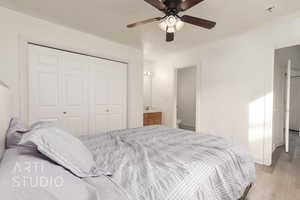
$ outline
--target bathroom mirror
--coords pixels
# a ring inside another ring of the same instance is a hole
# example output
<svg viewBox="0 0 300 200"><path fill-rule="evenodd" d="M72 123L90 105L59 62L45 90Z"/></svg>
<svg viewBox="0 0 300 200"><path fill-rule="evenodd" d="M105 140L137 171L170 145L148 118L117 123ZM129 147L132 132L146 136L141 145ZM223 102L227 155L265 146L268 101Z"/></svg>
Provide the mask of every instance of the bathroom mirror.
<svg viewBox="0 0 300 200"><path fill-rule="evenodd" d="M145 110L147 110L151 109L152 105L152 74L153 76L152 72L148 71L144 71L144 104Z"/></svg>

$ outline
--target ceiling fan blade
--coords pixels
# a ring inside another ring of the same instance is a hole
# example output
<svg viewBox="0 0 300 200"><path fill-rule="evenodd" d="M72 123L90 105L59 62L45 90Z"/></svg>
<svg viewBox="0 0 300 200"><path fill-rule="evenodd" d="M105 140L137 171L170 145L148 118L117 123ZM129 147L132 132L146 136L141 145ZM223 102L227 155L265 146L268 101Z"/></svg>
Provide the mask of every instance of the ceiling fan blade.
<svg viewBox="0 0 300 200"><path fill-rule="evenodd" d="M174 39L174 33L170 33L166 32L166 41L169 42L173 41Z"/></svg>
<svg viewBox="0 0 300 200"><path fill-rule="evenodd" d="M155 17L157 18L153 18L142 21L127 25L127 28L133 28L137 26L145 24L154 22L159 21L163 18L161 17Z"/></svg>
<svg viewBox="0 0 300 200"><path fill-rule="evenodd" d="M143 0L145 1L156 8L160 10L162 10L166 9L165 3L164 5L161 1L157 0Z"/></svg>
<svg viewBox="0 0 300 200"><path fill-rule="evenodd" d="M181 20L184 22L198 26L208 29L211 29L215 27L216 23L216 22L211 21L204 19L191 16L185 15L181 17Z"/></svg>
<svg viewBox="0 0 300 200"><path fill-rule="evenodd" d="M182 11L184 11L202 2L203 1L205 0L186 0L180 4L179 7L181 10Z"/></svg>

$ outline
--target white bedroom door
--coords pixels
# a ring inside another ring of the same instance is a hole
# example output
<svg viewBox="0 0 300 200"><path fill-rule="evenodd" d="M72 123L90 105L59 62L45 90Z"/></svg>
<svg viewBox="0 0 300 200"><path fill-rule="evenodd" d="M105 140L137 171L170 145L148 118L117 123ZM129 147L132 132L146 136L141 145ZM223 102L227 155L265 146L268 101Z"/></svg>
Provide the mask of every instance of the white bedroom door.
<svg viewBox="0 0 300 200"><path fill-rule="evenodd" d="M38 121L52 121L58 126L63 128L69 131L75 135L81 135L88 134L88 70L85 65L85 60L83 56L33 45L29 45L29 122L32 123Z"/></svg>
<svg viewBox="0 0 300 200"><path fill-rule="evenodd" d="M285 148L286 152L289 152L289 129L290 121L290 100L291 82L291 60L288 61L287 70L286 87L286 101L285 118Z"/></svg>

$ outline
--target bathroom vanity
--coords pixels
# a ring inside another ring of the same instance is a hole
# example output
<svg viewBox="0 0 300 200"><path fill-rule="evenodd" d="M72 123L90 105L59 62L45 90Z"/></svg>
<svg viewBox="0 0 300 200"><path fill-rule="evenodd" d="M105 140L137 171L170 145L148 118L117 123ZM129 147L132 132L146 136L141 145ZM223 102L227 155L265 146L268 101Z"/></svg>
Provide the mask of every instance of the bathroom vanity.
<svg viewBox="0 0 300 200"><path fill-rule="evenodd" d="M162 112L157 111L153 110L145 110L144 113L144 126L155 125L161 125L162 123Z"/></svg>

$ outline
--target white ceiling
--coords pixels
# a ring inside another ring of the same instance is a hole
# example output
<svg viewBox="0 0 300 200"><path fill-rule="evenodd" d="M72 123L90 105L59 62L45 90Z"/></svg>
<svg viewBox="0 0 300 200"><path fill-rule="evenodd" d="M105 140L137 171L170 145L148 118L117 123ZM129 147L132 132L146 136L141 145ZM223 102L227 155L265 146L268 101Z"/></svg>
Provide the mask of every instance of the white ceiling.
<svg viewBox="0 0 300 200"><path fill-rule="evenodd" d="M185 49L227 36L248 30L254 27L258 26L279 16L286 15L295 12L300 9L300 0L207 0L184 13L187 14L216 21L217 25L215 29L211 30L206 30L186 24L182 31L176 33L175 41L171 43L166 43L164 33L159 29L156 23L133 29L127 29L125 25L138 21L158 16L162 16L162 13L149 5L142 0L45 0L0 0L0 5L15 10L53 22L71 27L86 32L131 46L137 48L143 48L146 56L155 55L155 53L160 53L176 51ZM265 9L273 5L277 6L273 13L266 12Z"/></svg>

